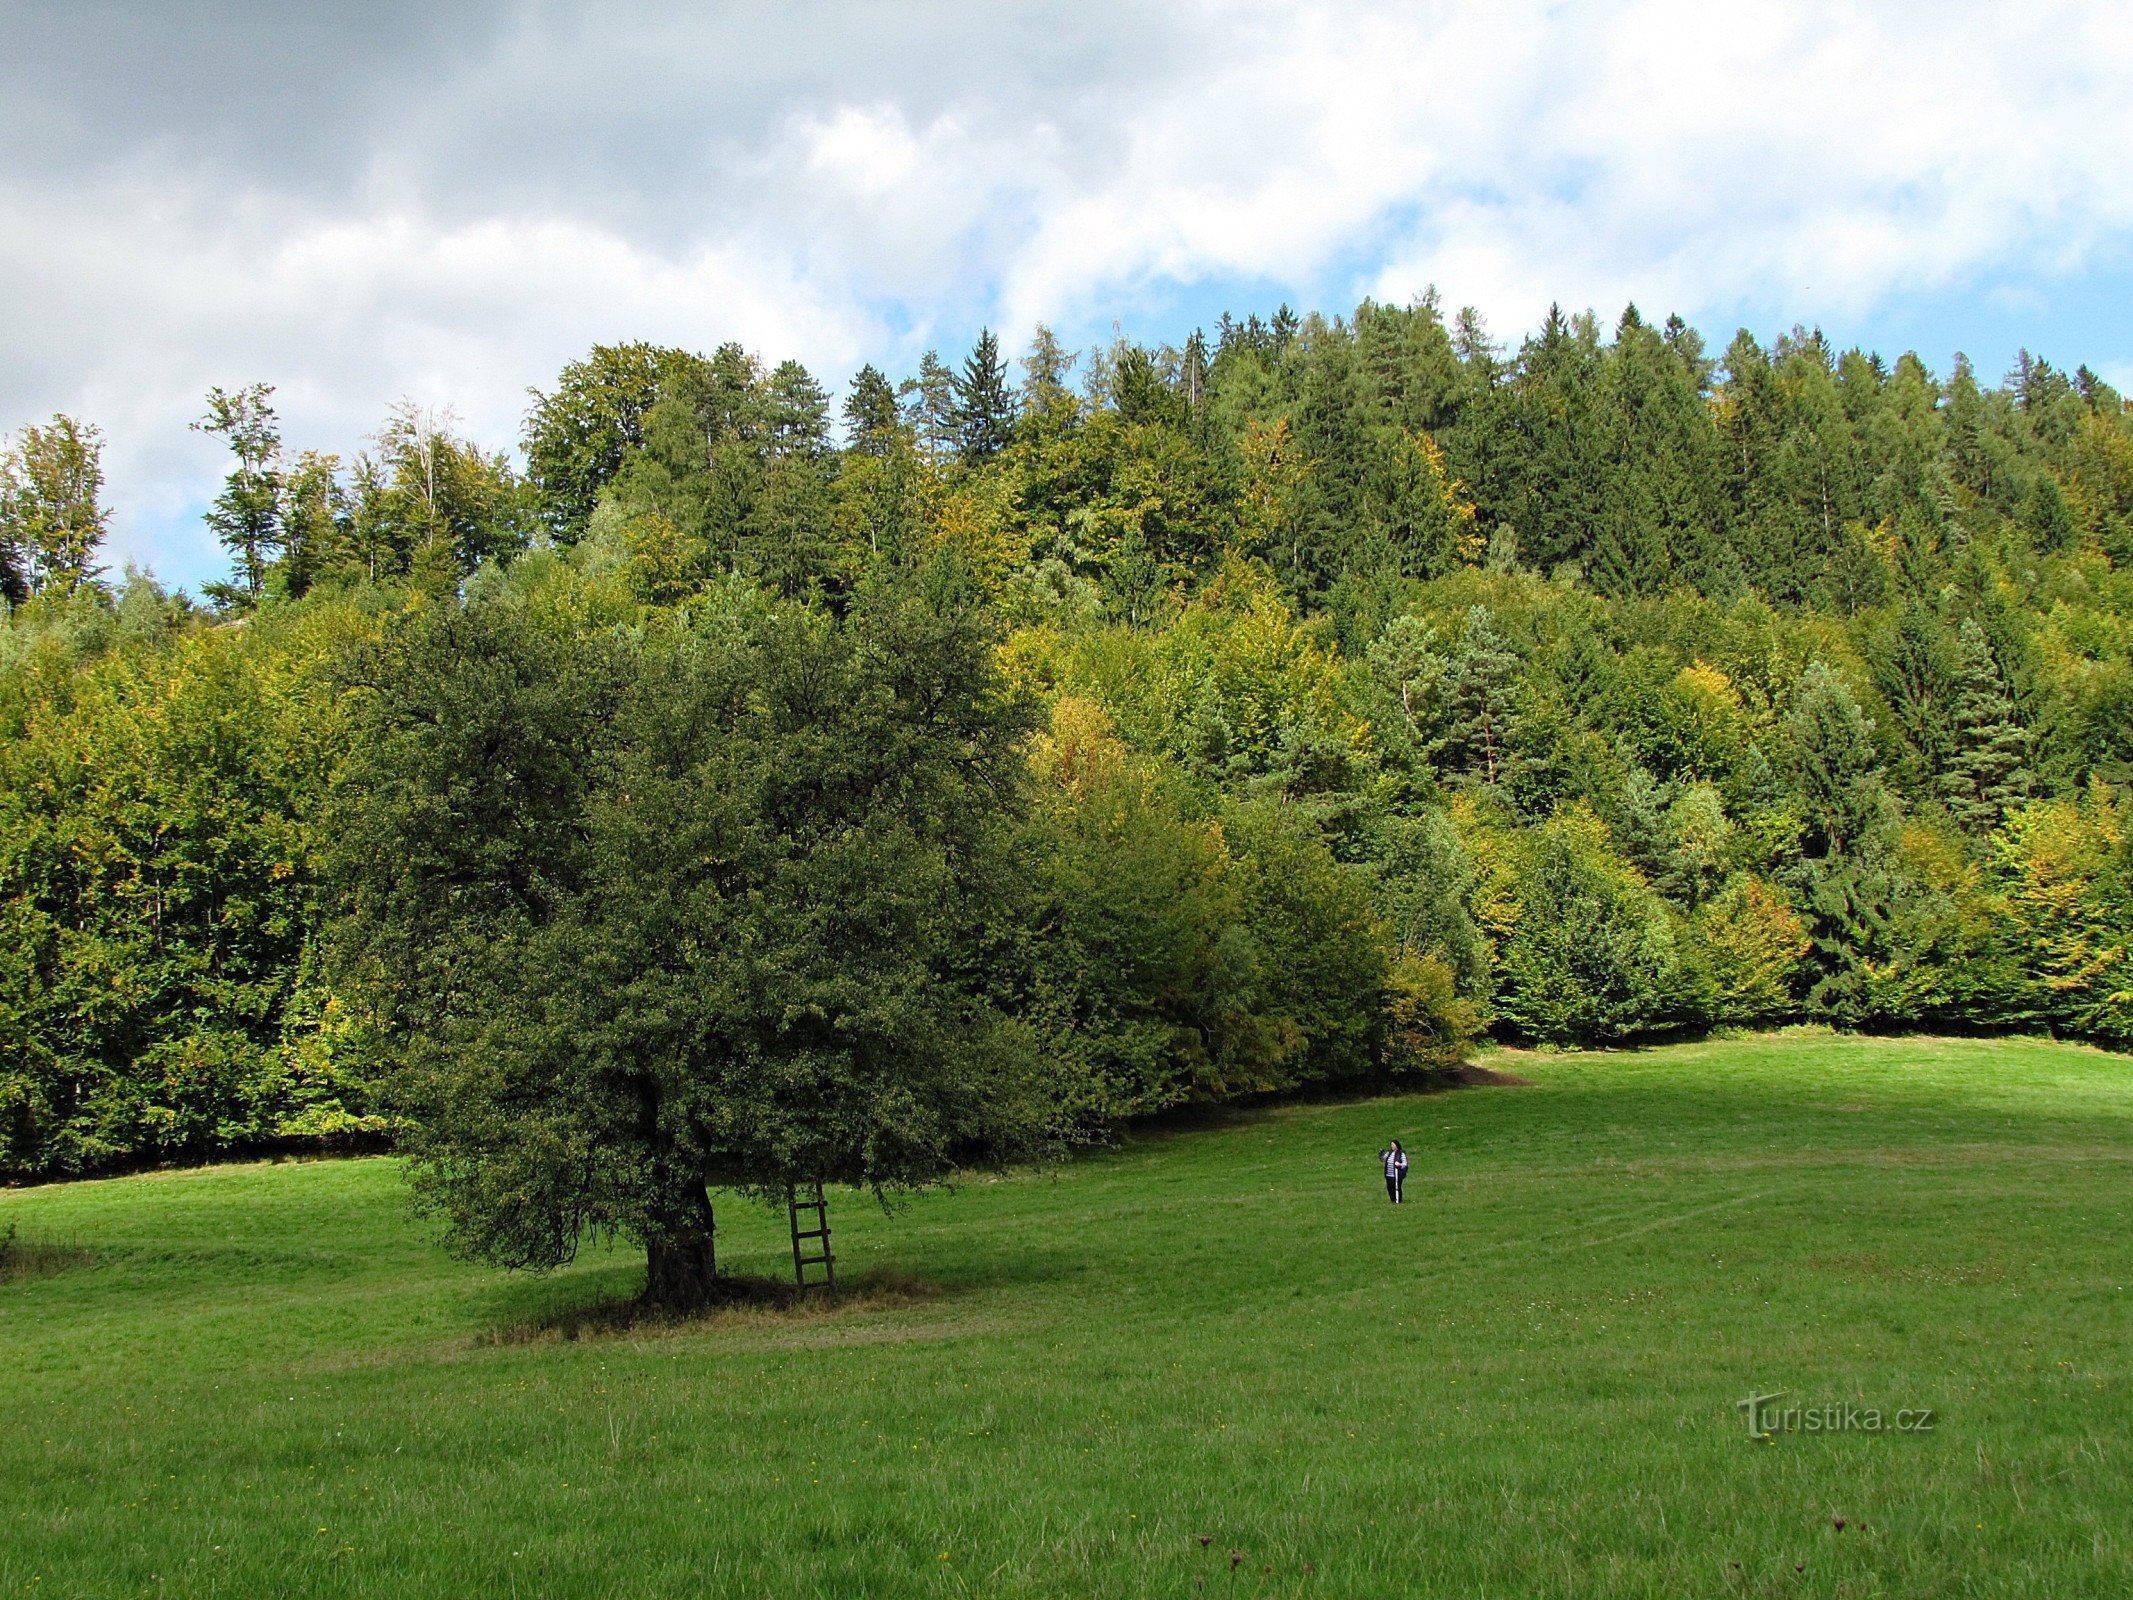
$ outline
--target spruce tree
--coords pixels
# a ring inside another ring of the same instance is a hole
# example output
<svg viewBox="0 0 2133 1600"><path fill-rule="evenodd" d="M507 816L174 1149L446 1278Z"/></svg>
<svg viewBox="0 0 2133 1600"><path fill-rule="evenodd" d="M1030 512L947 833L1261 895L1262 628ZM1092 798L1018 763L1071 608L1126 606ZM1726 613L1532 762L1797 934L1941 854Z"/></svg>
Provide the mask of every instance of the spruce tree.
<svg viewBox="0 0 2133 1600"><path fill-rule="evenodd" d="M1445 731L1436 751L1441 771L1493 787L1506 780L1512 765L1511 741L1516 721L1516 692L1522 663L1497 630L1488 608L1477 604L1467 609L1465 635L1444 682Z"/></svg>
<svg viewBox="0 0 2133 1600"><path fill-rule="evenodd" d="M1014 400L1007 381L1008 370L991 329L982 330L954 385L954 416L958 448L964 461L974 463L989 460L1005 448L1011 436L1015 411Z"/></svg>
<svg viewBox="0 0 2133 1600"><path fill-rule="evenodd" d="M901 422L894 390L885 375L871 364L866 364L853 378L843 408L847 444L849 449L877 458L887 455L893 447Z"/></svg>
<svg viewBox="0 0 2133 1600"><path fill-rule="evenodd" d="M772 454L820 459L829 449L828 424L829 396L800 362L786 359L773 370L763 386L762 406L767 445Z"/></svg>
<svg viewBox="0 0 2133 1600"><path fill-rule="evenodd" d="M1818 660L1810 663L1795 689L1789 723L1797 780L1810 833L1808 854L1822 859L1873 853L1887 838L1891 806L1881 775L1870 722L1849 687L1830 667Z"/></svg>
<svg viewBox="0 0 2133 1600"><path fill-rule="evenodd" d="M1519 443L1502 462L1508 478L1510 519L1515 522L1527 558L1545 572L1567 562L1583 564L1590 558L1593 538L1608 510L1607 446L1596 412L1596 378L1600 360L1597 328L1589 317L1567 318L1553 306L1538 335L1527 341L1509 389L1510 423Z"/></svg>
<svg viewBox="0 0 2133 1600"><path fill-rule="evenodd" d="M2066 550L2075 543L2077 530L2057 480L2048 472L2042 472L2036 478L2024 503L2022 524L2034 548L2041 553L2052 553Z"/></svg>
<svg viewBox="0 0 2133 1600"><path fill-rule="evenodd" d="M1998 824L2009 808L2029 792L2032 778L2027 766L2027 740L1983 630L1974 620L1965 620L1959 634L1952 753L1938 783L1938 793L1959 824L1972 833L1983 834Z"/></svg>
<svg viewBox="0 0 2133 1600"><path fill-rule="evenodd" d="M1048 412L1063 403L1072 403L1069 381L1079 357L1065 349L1048 325L1040 323L1035 330L1029 351L1021 360L1024 378L1021 388L1022 407L1027 411Z"/></svg>
<svg viewBox="0 0 2133 1600"><path fill-rule="evenodd" d="M1302 393L1296 416L1297 443L1304 457L1316 463L1302 485L1292 542L1282 554L1282 576L1301 595L1321 595L1342 571L1358 564L1364 483L1369 470L1370 438L1357 387L1353 341L1339 325L1317 325L1314 333L1303 356Z"/></svg>
<svg viewBox="0 0 2133 1600"><path fill-rule="evenodd" d="M1658 780L1640 764L1630 769L1609 818L1614 841L1625 857L1643 873L1647 881L1657 886L1667 878L1675 842L1667 808L1671 799L1670 786Z"/></svg>

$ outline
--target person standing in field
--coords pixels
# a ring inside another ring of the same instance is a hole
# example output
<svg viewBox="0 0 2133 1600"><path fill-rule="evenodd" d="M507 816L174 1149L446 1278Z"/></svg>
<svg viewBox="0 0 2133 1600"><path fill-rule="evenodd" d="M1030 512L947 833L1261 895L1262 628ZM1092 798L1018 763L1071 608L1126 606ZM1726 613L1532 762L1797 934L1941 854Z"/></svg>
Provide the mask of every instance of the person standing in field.
<svg viewBox="0 0 2133 1600"><path fill-rule="evenodd" d="M1380 1152L1389 1201L1396 1205L1403 1203L1404 1178L1409 1166L1409 1159L1399 1141L1394 1138L1388 1148Z"/></svg>

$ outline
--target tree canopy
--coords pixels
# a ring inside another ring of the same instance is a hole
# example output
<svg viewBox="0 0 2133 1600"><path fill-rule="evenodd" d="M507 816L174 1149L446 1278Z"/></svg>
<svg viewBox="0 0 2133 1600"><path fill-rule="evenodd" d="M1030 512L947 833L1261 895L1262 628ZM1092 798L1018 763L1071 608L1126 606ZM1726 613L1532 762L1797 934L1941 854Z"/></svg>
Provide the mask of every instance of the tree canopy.
<svg viewBox="0 0 2133 1600"><path fill-rule="evenodd" d="M548 611L508 585L455 611L422 610L391 627L363 669L355 749L338 791L329 868L348 905L336 929L343 983L388 1053L420 1185L468 1248L511 1265L557 1265L589 1230L624 1233L647 1247L653 1298L679 1306L701 1301L712 1277L710 1181L768 1192L824 1178L887 1190L1037 1147L1051 1124L1029 1032L994 1007L968 961L973 939L1003 908L1005 855L1028 782L1017 746L1027 722L993 668L986 617L969 599L908 577L870 582L840 619L769 601L742 587L715 591L642 631Z"/></svg>
<svg viewBox="0 0 2133 1600"><path fill-rule="evenodd" d="M1184 1103L1435 1070L1480 1037L1597 1042L1736 1023L2037 1029L2133 1045L2133 413L2103 379L2023 355L2005 377L1835 347L1811 329L1710 341L1677 319L1557 311L1514 347L1428 294L1405 306L1226 316L1204 335L1070 352L1039 328L1018 371L988 330L960 360L928 350L904 380L869 365L838 394L775 352L597 346L531 400L518 461L472 440L448 411L405 405L344 451L281 439L265 385L209 396L235 466L212 513L233 565L203 603L103 571L100 436L67 417L18 432L0 468L0 1168L40 1175L315 1141L398 1138L463 1244L503 1261L554 1262L590 1231L638 1240L666 1299L699 1293L710 1267L707 1182L768 1192L818 1176L892 1188Z"/></svg>

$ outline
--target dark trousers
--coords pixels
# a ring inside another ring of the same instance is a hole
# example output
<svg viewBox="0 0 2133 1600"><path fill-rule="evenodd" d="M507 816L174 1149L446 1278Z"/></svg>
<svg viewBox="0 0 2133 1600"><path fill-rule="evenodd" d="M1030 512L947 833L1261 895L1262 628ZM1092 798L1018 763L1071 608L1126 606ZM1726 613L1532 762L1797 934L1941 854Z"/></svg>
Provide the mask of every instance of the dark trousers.
<svg viewBox="0 0 2133 1600"><path fill-rule="evenodd" d="M1404 1181L1404 1173L1395 1172L1387 1175L1385 1180L1389 1199L1394 1204L1402 1204L1402 1189Z"/></svg>

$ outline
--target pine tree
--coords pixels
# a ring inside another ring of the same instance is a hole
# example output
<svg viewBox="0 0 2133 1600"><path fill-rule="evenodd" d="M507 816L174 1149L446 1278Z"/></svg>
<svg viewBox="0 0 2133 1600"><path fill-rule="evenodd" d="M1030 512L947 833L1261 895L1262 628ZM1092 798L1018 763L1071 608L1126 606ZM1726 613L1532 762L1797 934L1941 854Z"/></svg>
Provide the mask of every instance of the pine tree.
<svg viewBox="0 0 2133 1600"><path fill-rule="evenodd" d="M1024 376L1021 391L1023 408L1028 411L1045 412L1072 398L1069 381L1079 357L1066 350L1049 327L1041 322L1035 330L1029 351L1021 360Z"/></svg>
<svg viewBox="0 0 2133 1600"><path fill-rule="evenodd" d="M1282 577L1301 595L1322 595L1343 571L1371 563L1359 552L1364 484L1369 467L1370 439L1356 384L1352 339L1339 325L1314 323L1314 333L1304 348L1301 399L1296 412L1296 437L1303 456L1315 464L1303 483L1289 547L1279 552Z"/></svg>
<svg viewBox="0 0 2133 1600"><path fill-rule="evenodd" d="M1625 857L1654 885L1660 884L1668 873L1675 845L1668 813L1670 786L1657 780L1641 765L1632 767L1615 802L1610 822L1615 842Z"/></svg>
<svg viewBox="0 0 2133 1600"><path fill-rule="evenodd" d="M928 349L922 356L917 377L905 380L899 387L911 428L923 452L938 462L954 454L959 444L957 413L957 376L940 358L937 351Z"/></svg>
<svg viewBox="0 0 2133 1600"><path fill-rule="evenodd" d="M984 328L954 385L954 414L959 452L967 463L983 462L1000 453L1010 440L1015 412L1014 400L1007 381L1007 365L999 352L998 341L989 328Z"/></svg>
<svg viewBox="0 0 2133 1600"><path fill-rule="evenodd" d="M1506 456L1510 518L1516 525L1527 558L1546 572L1565 562L1585 563L1607 508L1606 444L1595 410L1599 351L1597 330L1589 317L1568 319L1553 306L1538 335L1527 341L1509 388L1510 422L1520 447Z"/></svg>
<svg viewBox="0 0 2133 1600"><path fill-rule="evenodd" d="M902 421L893 389L885 375L868 363L853 377L843 409L847 444L850 449L877 458L887 455L894 445Z"/></svg>
<svg viewBox="0 0 2133 1600"><path fill-rule="evenodd" d="M2048 472L2041 472L2034 481L2023 507L2022 524L2036 550L2042 553L2060 552L2070 548L2076 541L2077 531L2057 480Z"/></svg>
<svg viewBox="0 0 2133 1600"><path fill-rule="evenodd" d="M2027 740L1985 635L1975 620L1964 620L1959 635L1952 754L1937 786L1940 796L1960 826L1980 835L1998 824L2008 809L2030 791L2031 777L2027 764Z"/></svg>
<svg viewBox="0 0 2133 1600"><path fill-rule="evenodd" d="M1872 726L1849 687L1830 667L1818 660L1810 663L1796 686L1789 722L1799 788L1810 829L1809 854L1827 859L1870 852L1886 841L1891 807L1872 740Z"/></svg>
<svg viewBox="0 0 2133 1600"><path fill-rule="evenodd" d="M800 362L786 359L773 370L763 386L762 408L768 447L772 455L820 459L829 449L828 424L829 396Z"/></svg>
<svg viewBox="0 0 2133 1600"><path fill-rule="evenodd" d="M1497 630L1488 608L1477 604L1467 609L1465 635L1444 682L1445 732L1436 750L1440 769L1492 787L1503 782L1511 771L1511 740L1516 725L1516 696L1521 662Z"/></svg>

